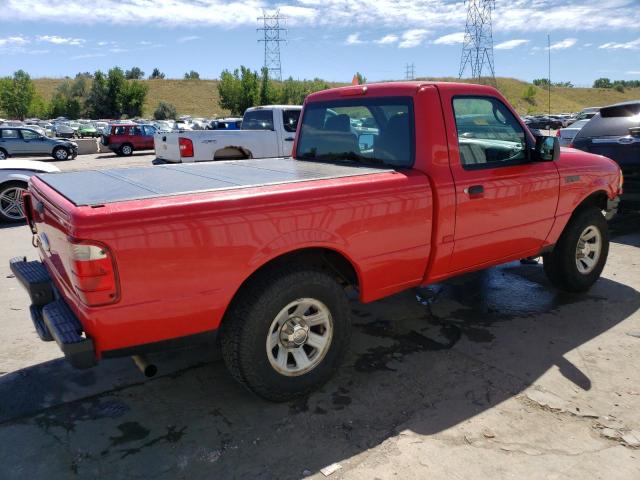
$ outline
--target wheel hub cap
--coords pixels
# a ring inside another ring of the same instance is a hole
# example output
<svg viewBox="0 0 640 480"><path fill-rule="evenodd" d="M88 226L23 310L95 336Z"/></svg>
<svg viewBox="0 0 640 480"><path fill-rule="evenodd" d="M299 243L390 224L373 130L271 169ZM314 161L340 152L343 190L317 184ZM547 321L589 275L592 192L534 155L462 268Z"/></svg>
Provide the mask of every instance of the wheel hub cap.
<svg viewBox="0 0 640 480"><path fill-rule="evenodd" d="M580 273L585 274L589 274L595 269L601 254L602 242L602 237L599 229L594 226L589 226L584 229L579 238L576 248L576 252L575 256L576 260L576 265Z"/></svg>
<svg viewBox="0 0 640 480"><path fill-rule="evenodd" d="M333 329L333 321L329 309L319 300L308 298L302 298L288 304L277 314L270 327L266 341L266 351L271 366L279 373L286 376L294 376L301 375L315 368L323 359L331 344Z"/></svg>

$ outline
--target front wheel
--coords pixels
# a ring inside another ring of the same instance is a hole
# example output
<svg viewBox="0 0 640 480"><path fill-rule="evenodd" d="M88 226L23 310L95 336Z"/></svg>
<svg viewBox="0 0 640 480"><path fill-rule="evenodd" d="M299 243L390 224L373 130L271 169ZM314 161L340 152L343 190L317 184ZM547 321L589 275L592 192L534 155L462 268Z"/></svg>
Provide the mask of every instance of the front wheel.
<svg viewBox="0 0 640 480"><path fill-rule="evenodd" d="M62 147L56 147L53 151L53 158L59 161L64 161L68 159L69 157L69 152L66 148Z"/></svg>
<svg viewBox="0 0 640 480"><path fill-rule="evenodd" d="M234 301L221 327L221 343L223 357L228 369L239 382L256 394L270 401L285 401L308 393L325 383L338 368L348 347L350 336L349 306L343 289L329 274L320 270L295 267L284 267L277 270L273 269L252 280Z"/></svg>
<svg viewBox="0 0 640 480"><path fill-rule="evenodd" d="M543 256L545 272L552 283L558 288L571 292L583 292L589 289L599 278L605 265L609 249L609 240L608 225L601 211L595 207L582 209L568 223L553 251Z"/></svg>

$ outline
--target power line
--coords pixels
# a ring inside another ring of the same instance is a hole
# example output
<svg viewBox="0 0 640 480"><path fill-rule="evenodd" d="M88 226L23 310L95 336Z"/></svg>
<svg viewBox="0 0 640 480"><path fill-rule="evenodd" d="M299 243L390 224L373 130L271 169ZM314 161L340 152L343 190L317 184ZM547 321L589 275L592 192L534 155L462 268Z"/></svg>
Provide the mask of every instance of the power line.
<svg viewBox="0 0 640 480"><path fill-rule="evenodd" d="M415 67L414 63L410 63L412 64L406 64L405 67L405 79L408 80L414 80L415 78Z"/></svg>
<svg viewBox="0 0 640 480"><path fill-rule="evenodd" d="M489 77L489 82L495 85L495 76L492 31L492 12L495 7L495 0L466 0L467 8L467 16L464 39L459 72L460 79L470 67L471 78L480 83L484 74L485 77Z"/></svg>
<svg viewBox="0 0 640 480"><path fill-rule="evenodd" d="M258 40L258 42L264 42L264 67L268 69L269 77L276 80L282 80L282 74L280 52L280 42L286 42L286 17L281 15L279 9L270 12L263 8L263 15L257 19L262 22L263 26L256 31L263 31L263 38Z"/></svg>

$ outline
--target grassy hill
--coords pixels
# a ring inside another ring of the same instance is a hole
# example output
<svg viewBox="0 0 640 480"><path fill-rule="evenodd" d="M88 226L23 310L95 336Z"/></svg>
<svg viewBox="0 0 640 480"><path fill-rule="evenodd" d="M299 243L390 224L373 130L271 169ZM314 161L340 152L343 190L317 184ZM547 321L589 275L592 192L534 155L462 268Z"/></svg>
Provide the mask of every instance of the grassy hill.
<svg viewBox="0 0 640 480"><path fill-rule="evenodd" d="M144 80L149 86L149 91L145 105L145 116L150 116L160 100L174 104L180 114L190 114L196 116L224 115L228 113L218 105L217 80ZM602 106L626 100L640 99L640 88L626 89L623 93L610 89L576 88L557 88L552 88L551 102L552 112L574 112L589 106ZM533 104L522 99L523 90L532 84L512 78L497 78L497 84L499 89L515 107L519 113L543 113L548 111L548 95L545 89L535 87L536 93ZM61 79L41 78L34 80L37 92L46 100L50 100L57 86L65 80ZM459 81L454 78L428 78L426 80Z"/></svg>

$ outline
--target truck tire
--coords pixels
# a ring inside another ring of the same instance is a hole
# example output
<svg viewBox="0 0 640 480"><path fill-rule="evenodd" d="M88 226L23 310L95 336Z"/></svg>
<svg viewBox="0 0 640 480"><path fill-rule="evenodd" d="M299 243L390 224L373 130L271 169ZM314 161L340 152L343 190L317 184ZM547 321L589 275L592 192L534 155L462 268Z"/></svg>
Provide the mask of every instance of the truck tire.
<svg viewBox="0 0 640 480"><path fill-rule="evenodd" d="M223 358L227 367L236 380L258 396L271 401L280 402L307 394L325 383L339 367L350 342L350 309L344 290L332 276L322 270L297 266L283 266L263 272L249 282L234 300L221 327L220 338Z"/></svg>
<svg viewBox="0 0 640 480"><path fill-rule="evenodd" d="M120 147L119 151L121 155L125 156L129 156L133 154L133 146L129 144L124 144Z"/></svg>
<svg viewBox="0 0 640 480"><path fill-rule="evenodd" d="M68 160L69 156L69 151L64 147L59 146L61 147L57 147L53 150L52 155L55 160L62 161Z"/></svg>
<svg viewBox="0 0 640 480"><path fill-rule="evenodd" d="M543 255L544 269L547 276L553 285L562 290L573 292L583 292L589 289L599 278L605 265L609 249L609 240L608 225L601 211L595 207L587 207L577 212L568 223L553 251Z"/></svg>

